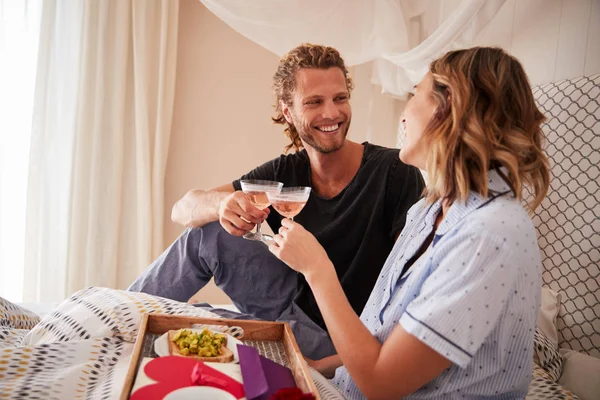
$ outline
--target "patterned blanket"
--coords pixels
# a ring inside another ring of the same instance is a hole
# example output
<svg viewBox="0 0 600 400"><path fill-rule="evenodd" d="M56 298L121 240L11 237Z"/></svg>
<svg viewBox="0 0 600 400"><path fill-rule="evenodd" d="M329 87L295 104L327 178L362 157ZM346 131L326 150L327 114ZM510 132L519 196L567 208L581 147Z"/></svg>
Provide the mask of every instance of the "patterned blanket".
<svg viewBox="0 0 600 400"><path fill-rule="evenodd" d="M89 288L73 295L42 320L35 314L0 298L0 399L35 399L52 400L75 399L114 399L119 397L122 389L130 358L143 314L150 313L182 314L203 317L219 317L212 313L187 304L144 294L103 288Z"/></svg>

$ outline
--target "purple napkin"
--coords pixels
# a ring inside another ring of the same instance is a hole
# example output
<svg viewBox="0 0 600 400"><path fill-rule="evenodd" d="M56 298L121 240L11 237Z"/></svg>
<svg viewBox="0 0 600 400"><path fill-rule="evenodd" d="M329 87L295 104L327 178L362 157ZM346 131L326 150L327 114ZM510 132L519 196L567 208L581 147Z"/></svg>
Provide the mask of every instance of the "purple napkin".
<svg viewBox="0 0 600 400"><path fill-rule="evenodd" d="M295 381L290 369L282 366L264 357L259 355L257 350L252 347L239 344L237 346L238 351L239 363L243 379L244 390L247 400L269 400L274 393L283 388L292 388L296 387Z"/></svg>

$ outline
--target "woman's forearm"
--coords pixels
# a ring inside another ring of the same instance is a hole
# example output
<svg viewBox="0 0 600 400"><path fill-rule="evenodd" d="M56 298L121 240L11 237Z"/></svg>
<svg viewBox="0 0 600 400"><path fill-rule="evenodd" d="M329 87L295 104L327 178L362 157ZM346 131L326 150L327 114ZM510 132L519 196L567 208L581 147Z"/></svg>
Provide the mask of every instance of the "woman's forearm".
<svg viewBox="0 0 600 400"><path fill-rule="evenodd" d="M359 388L369 387L374 381L373 371L378 359L382 346L361 321L349 303L333 268L323 268L315 269L322 272L312 278L307 276L307 280L313 292L341 361Z"/></svg>
<svg viewBox="0 0 600 400"><path fill-rule="evenodd" d="M315 269L319 275L307 280L313 292L341 361L351 377L364 396L370 399L400 398L412 393L440 374L451 365L450 361L407 332L399 324L382 345L370 331L369 331L353 310L344 293L333 268Z"/></svg>

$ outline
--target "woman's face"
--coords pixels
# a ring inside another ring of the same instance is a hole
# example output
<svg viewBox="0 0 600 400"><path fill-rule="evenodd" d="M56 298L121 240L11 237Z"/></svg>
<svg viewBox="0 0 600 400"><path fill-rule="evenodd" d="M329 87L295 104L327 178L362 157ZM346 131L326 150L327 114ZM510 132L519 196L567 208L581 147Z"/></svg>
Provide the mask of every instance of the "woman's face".
<svg viewBox="0 0 600 400"><path fill-rule="evenodd" d="M434 114L436 109L436 104L433 97L433 77L429 72L424 79L416 86L414 96L408 101L403 114L402 122L405 136L404 140L404 144L400 152L400 159L405 163L416 167L420 169L426 169L427 155L427 150L423 138L423 134Z"/></svg>

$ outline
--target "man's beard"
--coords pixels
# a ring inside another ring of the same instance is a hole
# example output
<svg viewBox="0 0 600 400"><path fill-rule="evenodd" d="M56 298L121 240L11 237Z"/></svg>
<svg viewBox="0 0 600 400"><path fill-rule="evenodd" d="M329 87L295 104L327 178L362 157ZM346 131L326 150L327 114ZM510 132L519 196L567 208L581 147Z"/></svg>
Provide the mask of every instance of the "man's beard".
<svg viewBox="0 0 600 400"><path fill-rule="evenodd" d="M294 117L294 127L299 136L305 144L309 145L319 152L323 154L327 154L332 153L339 150L343 146L346 137L349 130L351 119L345 120L343 127L342 138L339 142L327 143L328 144L320 143L319 140L312 133L313 128L304 125L300 123L298 123ZM313 129L317 130L316 128Z"/></svg>

